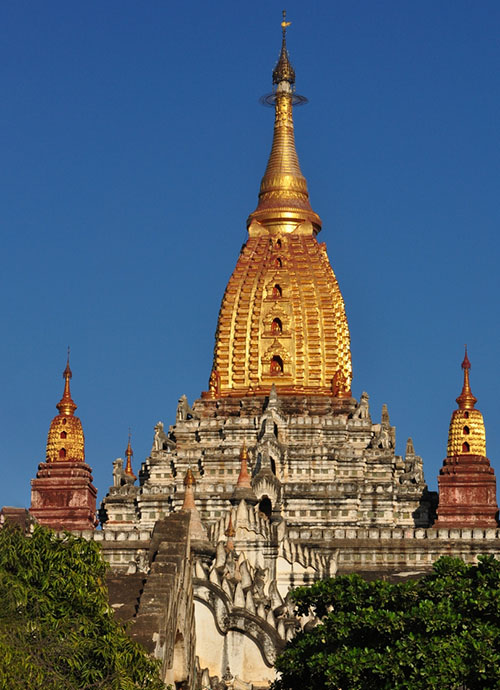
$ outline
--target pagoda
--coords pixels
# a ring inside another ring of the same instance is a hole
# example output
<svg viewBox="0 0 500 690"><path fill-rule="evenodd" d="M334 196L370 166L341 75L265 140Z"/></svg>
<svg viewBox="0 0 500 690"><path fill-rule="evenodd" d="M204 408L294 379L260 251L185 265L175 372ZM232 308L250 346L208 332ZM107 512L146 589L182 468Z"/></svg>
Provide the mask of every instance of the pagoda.
<svg viewBox="0 0 500 690"><path fill-rule="evenodd" d="M35 516L40 524L56 529L79 530L94 529L97 523L96 516L96 500L97 492L92 483L91 467L85 462L84 436L81 420L74 414L77 407L71 396L70 387L71 371L68 358L63 375L65 381L63 395L57 407L59 414L53 418L49 430L46 449L46 461L39 464L37 475L32 481L31 502L30 513Z"/></svg>
<svg viewBox="0 0 500 690"><path fill-rule="evenodd" d="M496 494L496 482L494 471L486 454L485 428L482 413L474 407L477 401L470 388L469 372L471 367L466 348L462 366L464 378L462 391L456 400L458 407L452 414L449 430L447 452L438 480L439 494L438 518L434 527L456 527L497 528L498 509Z"/></svg>

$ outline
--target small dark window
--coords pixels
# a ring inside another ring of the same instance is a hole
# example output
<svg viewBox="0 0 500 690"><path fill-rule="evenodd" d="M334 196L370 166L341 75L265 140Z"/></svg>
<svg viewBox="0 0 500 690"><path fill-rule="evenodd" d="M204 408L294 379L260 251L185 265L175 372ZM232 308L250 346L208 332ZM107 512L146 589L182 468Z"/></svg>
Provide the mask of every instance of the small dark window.
<svg viewBox="0 0 500 690"><path fill-rule="evenodd" d="M63 448L61 448L59 452L59 458L64 459L66 456L66 450Z"/></svg>
<svg viewBox="0 0 500 690"><path fill-rule="evenodd" d="M275 267L278 268L282 268L282 259L280 258L276 258L275 261Z"/></svg>
<svg viewBox="0 0 500 690"><path fill-rule="evenodd" d="M268 519L270 519L272 514L272 504L270 500L267 496L264 496L261 500L259 504L259 511L265 515Z"/></svg>
<svg viewBox="0 0 500 690"><path fill-rule="evenodd" d="M464 426L463 429L463 433L464 435L468 435L470 434L470 430L468 426Z"/></svg>
<svg viewBox="0 0 500 690"><path fill-rule="evenodd" d="M278 334L282 333L283 329L282 323L280 319L279 318L275 318L272 322L271 327L271 333L274 334Z"/></svg>
<svg viewBox="0 0 500 690"><path fill-rule="evenodd" d="M62 421L62 423L64 426L67 422L68 421L64 418Z"/></svg>
<svg viewBox="0 0 500 690"><path fill-rule="evenodd" d="M470 412L466 411L464 413L464 418L469 418L469 413Z"/></svg>
<svg viewBox="0 0 500 690"><path fill-rule="evenodd" d="M272 297L276 299L278 299L282 297L282 289L280 285L279 284L275 284L272 291Z"/></svg>
<svg viewBox="0 0 500 690"><path fill-rule="evenodd" d="M276 355L271 359L270 366L270 373L274 375L283 373L283 361L281 357L277 355Z"/></svg>
<svg viewBox="0 0 500 690"><path fill-rule="evenodd" d="M282 243L280 239L279 238L276 242L276 247L280 248L282 247Z"/></svg>
<svg viewBox="0 0 500 690"><path fill-rule="evenodd" d="M67 433L64 431L63 430L60 434L60 438L63 439L65 439L67 437Z"/></svg>
<svg viewBox="0 0 500 690"><path fill-rule="evenodd" d="M466 453L470 452L470 447L468 443L466 442L464 442L462 446L462 452Z"/></svg>

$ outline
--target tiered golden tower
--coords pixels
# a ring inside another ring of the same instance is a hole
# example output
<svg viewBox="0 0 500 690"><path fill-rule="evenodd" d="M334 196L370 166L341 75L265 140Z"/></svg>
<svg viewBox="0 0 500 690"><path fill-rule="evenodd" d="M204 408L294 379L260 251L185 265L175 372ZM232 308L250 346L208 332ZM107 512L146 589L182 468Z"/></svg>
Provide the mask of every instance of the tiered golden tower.
<svg viewBox="0 0 500 690"><path fill-rule="evenodd" d="M483 528L497 528L498 507L496 497L496 481L493 469L486 455L485 428L482 413L474 407L477 401L470 388L469 373L471 367L466 348L462 367L464 377L462 391L456 400L458 407L452 414L449 430L447 453L438 477L439 495L438 518L434 526L446 528L460 526Z"/></svg>
<svg viewBox="0 0 500 690"><path fill-rule="evenodd" d="M471 367L466 348L464 359L461 365L464 373L464 379L462 391L456 400L459 406L452 414L449 430L447 452L447 456L451 457L466 454L471 454L481 456L486 456L486 450L485 429L483 417L479 410L474 409L477 401L470 388L469 372Z"/></svg>
<svg viewBox="0 0 500 690"><path fill-rule="evenodd" d="M69 352L68 359L63 375L65 382L62 398L56 407L60 413L52 419L48 435L46 450L46 462L71 461L85 462L84 435L80 419L74 415L77 406L71 397L70 386L70 381L72 374L69 363Z"/></svg>
<svg viewBox="0 0 500 690"><path fill-rule="evenodd" d="M96 514L96 500L97 492L92 483L91 467L85 462L84 439L83 429L80 419L74 414L77 407L71 396L70 387L71 371L68 358L63 375L65 381L63 395L57 406L59 414L54 417L49 428L46 450L46 462L39 464L36 478L32 480L31 504L30 511L37 519L40 524L56 529L93 530L97 523Z"/></svg>
<svg viewBox="0 0 500 690"><path fill-rule="evenodd" d="M343 299L324 244L319 244L315 238L321 227L321 219L311 208L306 180L302 175L294 143L293 104L305 101L294 92L295 74L286 48L286 29L289 23L282 21L283 37L279 59L273 73L273 92L265 99L275 106L274 136L269 161L261 183L258 206L248 219L248 238L227 286L219 314L213 365L208 392L203 397L240 396L268 394L273 383L280 394L315 394L349 398L352 374L349 333Z"/></svg>

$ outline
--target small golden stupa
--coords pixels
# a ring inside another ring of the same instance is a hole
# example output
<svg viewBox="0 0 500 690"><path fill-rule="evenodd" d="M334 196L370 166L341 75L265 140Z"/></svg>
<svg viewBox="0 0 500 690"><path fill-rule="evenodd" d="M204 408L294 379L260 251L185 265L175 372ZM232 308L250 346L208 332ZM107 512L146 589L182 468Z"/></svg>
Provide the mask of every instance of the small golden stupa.
<svg viewBox="0 0 500 690"><path fill-rule="evenodd" d="M85 462L84 435L80 419L74 415L77 406L72 399L70 389L70 380L72 376L69 361L69 349L67 363L62 376L65 380L63 396L56 406L60 413L53 418L49 430L46 449L46 462L73 461Z"/></svg>
<svg viewBox="0 0 500 690"><path fill-rule="evenodd" d="M465 348L465 354L462 366L464 377L462 392L456 400L459 406L452 414L449 430L447 452L448 457L465 454L470 454L482 456L486 456L485 426L482 414L479 410L474 409L477 400L471 391L469 378L469 374L471 365L468 357L467 348Z"/></svg>

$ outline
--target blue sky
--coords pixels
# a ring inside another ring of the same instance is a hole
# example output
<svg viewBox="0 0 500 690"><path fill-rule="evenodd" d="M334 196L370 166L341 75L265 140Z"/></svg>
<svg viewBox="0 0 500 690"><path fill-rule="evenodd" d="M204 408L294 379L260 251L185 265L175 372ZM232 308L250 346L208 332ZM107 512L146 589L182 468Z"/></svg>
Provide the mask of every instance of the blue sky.
<svg viewBox="0 0 500 690"><path fill-rule="evenodd" d="M2 334L0 341L0 456L3 470L0 505L29 505L29 482L44 457L47 431L61 396L67 344L72 347L72 392L85 430L87 455L101 499L111 482L112 460L123 455L131 425L136 469L151 448L155 422L173 423L178 396L185 392L192 402L208 384L219 303L246 234L245 220L253 209L271 145L273 114L257 102L271 87L271 73L280 48L281 3L120 1L39 3L7 0L0 5L0 69L2 92L0 111L0 195ZM472 364L471 384L486 422L488 456L500 473L499 382L499 225L500 136L499 132L500 4L495 1L395 1L341 0L332 2L288 2L289 48L297 76L297 90L311 101L295 113L297 147L313 205L324 221L321 233L344 296L351 331L355 396L368 391L375 422L385 401L397 430L399 452L411 435L432 489L445 454L449 419L461 387L463 346L467 341Z"/></svg>

